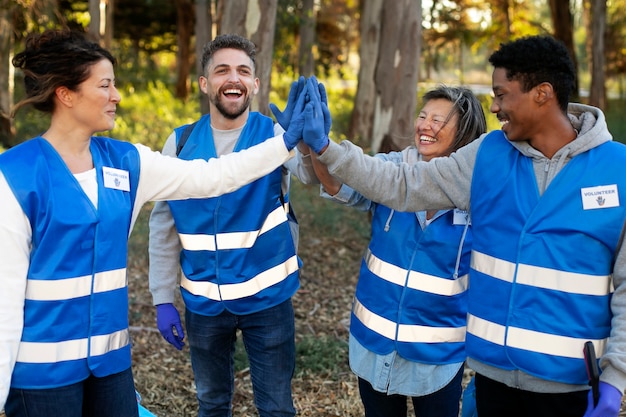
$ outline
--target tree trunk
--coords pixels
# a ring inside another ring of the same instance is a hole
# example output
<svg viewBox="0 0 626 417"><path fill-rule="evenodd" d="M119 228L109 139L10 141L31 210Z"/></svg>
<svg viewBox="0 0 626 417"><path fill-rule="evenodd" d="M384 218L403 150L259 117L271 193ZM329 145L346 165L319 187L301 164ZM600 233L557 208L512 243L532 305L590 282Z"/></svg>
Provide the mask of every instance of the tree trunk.
<svg viewBox="0 0 626 417"><path fill-rule="evenodd" d="M252 104L252 109L269 116L269 94L271 87L272 56L274 40L274 29L276 18L277 0L231 0L223 3L223 16L219 26L220 34L231 33L247 37L255 44L257 49L256 68L256 74L260 81L259 92Z"/></svg>
<svg viewBox="0 0 626 417"><path fill-rule="evenodd" d="M191 0L176 0L175 2L177 13L177 45L178 49L176 62L177 74L177 79L175 87L175 97L184 100L188 99L190 88L190 76L192 63L191 44L191 38L193 33L192 29L193 25L191 24L194 20L194 7Z"/></svg>
<svg viewBox="0 0 626 417"><path fill-rule="evenodd" d="M198 78L201 74L202 76L201 60L204 45L212 39L212 25L211 0L196 0L195 7L196 22L195 25L195 42L196 72ZM200 110L201 114L206 114L209 110L209 103L205 95L200 94Z"/></svg>
<svg viewBox="0 0 626 417"><path fill-rule="evenodd" d="M103 5L103 0L89 0L88 4L88 8L90 20L88 27L88 31L91 36L95 41L100 42L104 31L101 31L101 12L100 8L101 2Z"/></svg>
<svg viewBox="0 0 626 417"><path fill-rule="evenodd" d="M368 137L372 152L382 151L400 150L413 143L414 137L413 129L417 100L417 89L419 54L421 41L421 1L401 0L367 0L362 2L361 29L361 62L355 106L351 122L350 137L363 139Z"/></svg>
<svg viewBox="0 0 626 417"><path fill-rule="evenodd" d="M300 43L298 53L298 65L299 75L309 77L314 74L315 69L314 66L315 62L313 58L313 47L315 40L315 31L316 21L313 7L314 5L314 0L303 0L302 9L301 21L299 33L300 37Z"/></svg>
<svg viewBox="0 0 626 417"><path fill-rule="evenodd" d="M605 76L604 70L605 64L604 52L605 48L606 12L606 0L592 0L591 5L591 30L592 42L591 81L589 100L589 104L602 109L606 109L606 99Z"/></svg>
<svg viewBox="0 0 626 417"><path fill-rule="evenodd" d="M15 145L15 132L12 120L9 115L13 104L13 96L14 90L13 86L14 72L14 68L11 63L14 45L14 39L12 31L12 22L15 5L10 7L0 9L0 147L9 148Z"/></svg>
<svg viewBox="0 0 626 417"><path fill-rule="evenodd" d="M570 8L569 0L550 0L549 3L554 31L554 37L562 41L566 46L574 63L576 74L578 74L578 62L574 44L573 33L573 17ZM576 77L575 84L574 101L578 101L579 95L579 88L578 77Z"/></svg>

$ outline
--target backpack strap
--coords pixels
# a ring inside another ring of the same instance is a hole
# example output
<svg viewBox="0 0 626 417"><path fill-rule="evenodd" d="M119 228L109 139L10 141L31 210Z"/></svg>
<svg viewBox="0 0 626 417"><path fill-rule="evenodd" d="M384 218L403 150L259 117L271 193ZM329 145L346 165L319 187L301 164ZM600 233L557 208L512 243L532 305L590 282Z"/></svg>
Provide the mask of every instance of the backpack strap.
<svg viewBox="0 0 626 417"><path fill-rule="evenodd" d="M182 132L179 138L178 138L176 150L176 156L178 156L182 150L190 135L194 128L197 123L197 121L193 123L186 126Z"/></svg>

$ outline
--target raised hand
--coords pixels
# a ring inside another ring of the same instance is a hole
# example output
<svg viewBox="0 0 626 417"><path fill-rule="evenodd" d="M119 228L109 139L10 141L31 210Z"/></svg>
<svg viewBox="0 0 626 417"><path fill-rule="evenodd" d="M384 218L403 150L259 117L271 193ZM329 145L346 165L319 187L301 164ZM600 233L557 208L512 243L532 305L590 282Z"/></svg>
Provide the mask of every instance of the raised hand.
<svg viewBox="0 0 626 417"><path fill-rule="evenodd" d="M328 100L327 93L325 87L323 83L318 83L318 89L322 105L322 110L324 114L324 128L327 135L329 135L332 123L330 112L328 108Z"/></svg>
<svg viewBox="0 0 626 417"><path fill-rule="evenodd" d="M183 341L184 337L184 333L179 314L173 304L169 303L161 304L156 306L157 322L157 326L164 339L174 346L177 350L182 350L184 343ZM173 332L175 328L176 333Z"/></svg>
<svg viewBox="0 0 626 417"><path fill-rule="evenodd" d="M270 103L270 109L277 121L284 130L288 130L295 109L297 105L304 106L304 101L299 102L300 93L306 88L306 79L301 75L297 81L292 82L286 106L283 112L280 111L274 103Z"/></svg>
<svg viewBox="0 0 626 417"><path fill-rule="evenodd" d="M309 100L305 107L304 116L305 121L302 135L305 142L313 151L319 154L325 149L329 142L328 134L331 122L330 113L326 106L326 111L322 108L325 106L322 101L317 80L313 76L307 80L307 89Z"/></svg>

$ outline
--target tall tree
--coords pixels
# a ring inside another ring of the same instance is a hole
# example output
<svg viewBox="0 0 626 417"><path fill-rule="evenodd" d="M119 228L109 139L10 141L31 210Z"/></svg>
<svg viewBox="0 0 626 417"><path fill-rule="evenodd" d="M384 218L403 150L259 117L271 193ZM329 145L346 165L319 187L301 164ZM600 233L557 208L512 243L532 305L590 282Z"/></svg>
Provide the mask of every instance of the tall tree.
<svg viewBox="0 0 626 417"><path fill-rule="evenodd" d="M105 48L110 49L113 41L113 30L114 0L89 0L88 7L90 19L88 30L92 37L100 42Z"/></svg>
<svg viewBox="0 0 626 417"><path fill-rule="evenodd" d="M551 13L553 28L553 34L555 38L561 40L567 48L573 61L577 74L578 72L578 63L577 56L574 44L573 29L573 16L570 7L570 0L550 0L549 3ZM578 77L576 77L575 94L575 98L577 98L579 89L578 81Z"/></svg>
<svg viewBox="0 0 626 417"><path fill-rule="evenodd" d="M421 40L421 1L401 0L362 0L361 27L360 66L357 91L349 135L357 140L367 138L372 151L385 151L402 149L413 142L413 125L417 101L417 88L419 55Z"/></svg>
<svg viewBox="0 0 626 417"><path fill-rule="evenodd" d="M607 7L606 0L591 0L590 20L591 28L591 36L592 40L591 45L591 83L589 97L589 104L598 107L602 109L606 108L605 66L605 45L606 17Z"/></svg>
<svg viewBox="0 0 626 417"><path fill-rule="evenodd" d="M314 0L302 0L302 7L299 33L300 41L300 45L298 51L298 66L299 74L308 77L314 74L314 66L315 62L313 56L313 47L315 40L315 23Z"/></svg>
<svg viewBox="0 0 626 417"><path fill-rule="evenodd" d="M192 0L175 0L177 15L176 35L177 39L176 79L175 92L175 97L184 100L188 98L190 90L190 78L192 63L191 40L193 32L192 28L195 27L191 24L195 19L195 9Z"/></svg>
<svg viewBox="0 0 626 417"><path fill-rule="evenodd" d="M15 138L15 132L12 120L9 116L13 103L13 67L10 62L13 55L14 36L13 31L13 22L16 5L9 5L9 0L0 0L0 103L0 145L6 148L13 146Z"/></svg>
<svg viewBox="0 0 626 417"><path fill-rule="evenodd" d="M204 45L212 39L212 31L213 21L211 7L211 0L195 0L195 13L196 17L195 30L195 45L196 67L196 75L198 76L202 75L201 60ZM201 115L209 112L209 102L203 94L199 94Z"/></svg>
<svg viewBox="0 0 626 417"><path fill-rule="evenodd" d="M234 33L246 37L256 44L257 49L256 74L260 81L259 92L252 104L252 108L264 114L269 115L269 94L271 86L272 55L274 43L274 31L277 7L277 0L230 0L223 3L223 12L222 19L219 25L219 33Z"/></svg>

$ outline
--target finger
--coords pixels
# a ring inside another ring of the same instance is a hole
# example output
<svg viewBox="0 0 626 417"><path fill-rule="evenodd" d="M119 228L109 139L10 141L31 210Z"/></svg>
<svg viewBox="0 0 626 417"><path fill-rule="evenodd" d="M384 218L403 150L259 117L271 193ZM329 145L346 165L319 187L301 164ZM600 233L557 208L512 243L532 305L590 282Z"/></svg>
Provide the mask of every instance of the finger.
<svg viewBox="0 0 626 417"><path fill-rule="evenodd" d="M269 106L272 113L276 118L278 120L282 114L282 113L275 104L271 103L270 102Z"/></svg>
<svg viewBox="0 0 626 417"><path fill-rule="evenodd" d="M319 83L318 86L318 88L320 96L322 103L328 104L328 100L327 93L325 87L323 83Z"/></svg>
<svg viewBox="0 0 626 417"><path fill-rule="evenodd" d="M177 332L178 339L183 340L184 338L184 331L181 323L179 322L175 324L176 334Z"/></svg>
<svg viewBox="0 0 626 417"><path fill-rule="evenodd" d="M287 109L291 103L292 106L297 100L297 99L299 92L299 82L297 81L293 81L288 95L287 105Z"/></svg>
<svg viewBox="0 0 626 417"><path fill-rule="evenodd" d="M312 101L317 100L321 100L317 81L314 77L310 77L307 81L307 91Z"/></svg>
<svg viewBox="0 0 626 417"><path fill-rule="evenodd" d="M304 76L300 76L298 80L298 89L297 91L299 95L305 88L306 84L306 79Z"/></svg>

